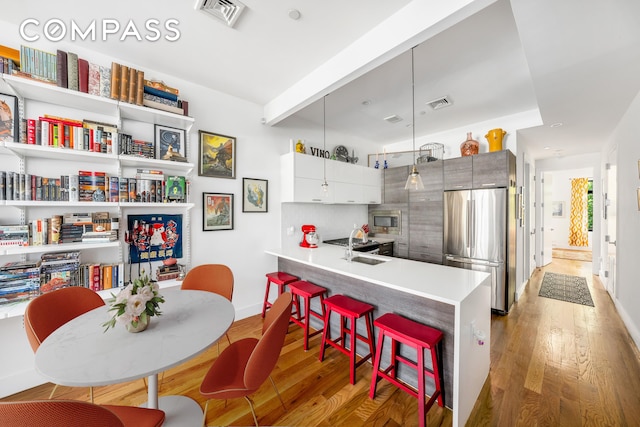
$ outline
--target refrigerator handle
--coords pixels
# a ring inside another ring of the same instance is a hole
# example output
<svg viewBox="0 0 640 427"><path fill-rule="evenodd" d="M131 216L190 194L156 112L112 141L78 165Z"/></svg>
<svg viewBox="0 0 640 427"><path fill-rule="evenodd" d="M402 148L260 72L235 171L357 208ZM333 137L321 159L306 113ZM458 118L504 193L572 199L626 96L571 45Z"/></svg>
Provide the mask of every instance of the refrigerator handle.
<svg viewBox="0 0 640 427"><path fill-rule="evenodd" d="M469 254L472 246L471 241L471 208L471 200L467 200L465 201L467 213L466 214L466 223L467 221L466 228L466 241L468 246Z"/></svg>
<svg viewBox="0 0 640 427"><path fill-rule="evenodd" d="M476 219L475 217L476 213L475 201L473 198L471 201L471 210L470 223L468 227L470 231L470 242L471 252L469 253L473 254L475 249L475 239L476 229L475 231Z"/></svg>

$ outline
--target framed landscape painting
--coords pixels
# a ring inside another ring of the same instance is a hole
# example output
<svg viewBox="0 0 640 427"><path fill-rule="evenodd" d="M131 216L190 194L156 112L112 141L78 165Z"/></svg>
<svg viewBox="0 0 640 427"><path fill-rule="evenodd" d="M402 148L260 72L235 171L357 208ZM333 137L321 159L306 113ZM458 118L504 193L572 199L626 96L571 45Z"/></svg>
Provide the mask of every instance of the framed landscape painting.
<svg viewBox="0 0 640 427"><path fill-rule="evenodd" d="M232 230L234 221L233 214L233 201L234 195L226 193L205 193L203 195L203 231Z"/></svg>
<svg viewBox="0 0 640 427"><path fill-rule="evenodd" d="M186 162L186 131L183 129L174 128L156 124L155 127L155 134L156 158L161 160L184 161Z"/></svg>
<svg viewBox="0 0 640 427"><path fill-rule="evenodd" d="M243 189L242 212L268 212L268 181L266 180L249 178L243 178Z"/></svg>
<svg viewBox="0 0 640 427"><path fill-rule="evenodd" d="M236 175L235 171L236 155L236 138L229 136L199 130L199 163L198 172L199 176L235 179Z"/></svg>
<svg viewBox="0 0 640 427"><path fill-rule="evenodd" d="M13 142L19 142L19 131L18 122L19 124L18 102L17 97L8 94L0 93L0 141Z"/></svg>

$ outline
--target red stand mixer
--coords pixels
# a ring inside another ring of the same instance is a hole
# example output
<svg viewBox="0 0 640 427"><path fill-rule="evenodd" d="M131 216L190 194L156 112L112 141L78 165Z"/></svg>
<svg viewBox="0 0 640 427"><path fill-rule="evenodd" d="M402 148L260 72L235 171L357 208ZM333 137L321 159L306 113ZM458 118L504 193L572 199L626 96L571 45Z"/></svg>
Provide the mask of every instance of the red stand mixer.
<svg viewBox="0 0 640 427"><path fill-rule="evenodd" d="M311 248L317 248L317 244L319 240L318 236L316 233L316 227L313 225L302 225L301 229L303 233L302 241L298 244L302 247Z"/></svg>

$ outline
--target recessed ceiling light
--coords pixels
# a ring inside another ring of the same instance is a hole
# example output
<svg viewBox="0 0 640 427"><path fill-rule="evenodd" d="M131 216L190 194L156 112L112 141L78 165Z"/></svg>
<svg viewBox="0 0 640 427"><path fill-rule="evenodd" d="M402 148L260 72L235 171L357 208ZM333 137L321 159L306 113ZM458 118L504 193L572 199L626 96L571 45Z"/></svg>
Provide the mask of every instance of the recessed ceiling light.
<svg viewBox="0 0 640 427"><path fill-rule="evenodd" d="M563 126L563 123L561 122L557 122L552 124L549 126L552 128L560 127Z"/></svg>
<svg viewBox="0 0 640 427"><path fill-rule="evenodd" d="M546 147L545 145L544 150L548 150L552 147L547 146Z"/></svg>
<svg viewBox="0 0 640 427"><path fill-rule="evenodd" d="M298 20L301 16L301 14L299 10L295 9L290 9L288 13L288 16L293 20Z"/></svg>
<svg viewBox="0 0 640 427"><path fill-rule="evenodd" d="M371 100L365 100L361 102L362 105L367 106L371 104Z"/></svg>

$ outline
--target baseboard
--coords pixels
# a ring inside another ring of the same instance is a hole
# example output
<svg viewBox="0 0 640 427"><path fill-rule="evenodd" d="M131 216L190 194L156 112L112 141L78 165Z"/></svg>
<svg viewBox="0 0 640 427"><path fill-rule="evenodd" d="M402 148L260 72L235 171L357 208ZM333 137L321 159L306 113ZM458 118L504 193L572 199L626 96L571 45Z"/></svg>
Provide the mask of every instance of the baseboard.
<svg viewBox="0 0 640 427"><path fill-rule="evenodd" d="M259 304L254 304L246 307L240 308L235 308L235 320L239 320L261 313L262 309L262 303L257 303Z"/></svg>
<svg viewBox="0 0 640 427"><path fill-rule="evenodd" d="M10 376L4 377L0 383L0 399L14 394L43 384L47 382L36 372L35 368L17 373Z"/></svg>
<svg viewBox="0 0 640 427"><path fill-rule="evenodd" d="M640 348L640 332L634 324L632 320L623 307L619 303L617 299L612 299L615 305L621 318L633 340L636 346L636 348Z"/></svg>
<svg viewBox="0 0 640 427"><path fill-rule="evenodd" d="M529 282L529 280L526 280L521 284L519 288L516 289L515 296L515 301L517 302L522 294L524 293L526 287Z"/></svg>

